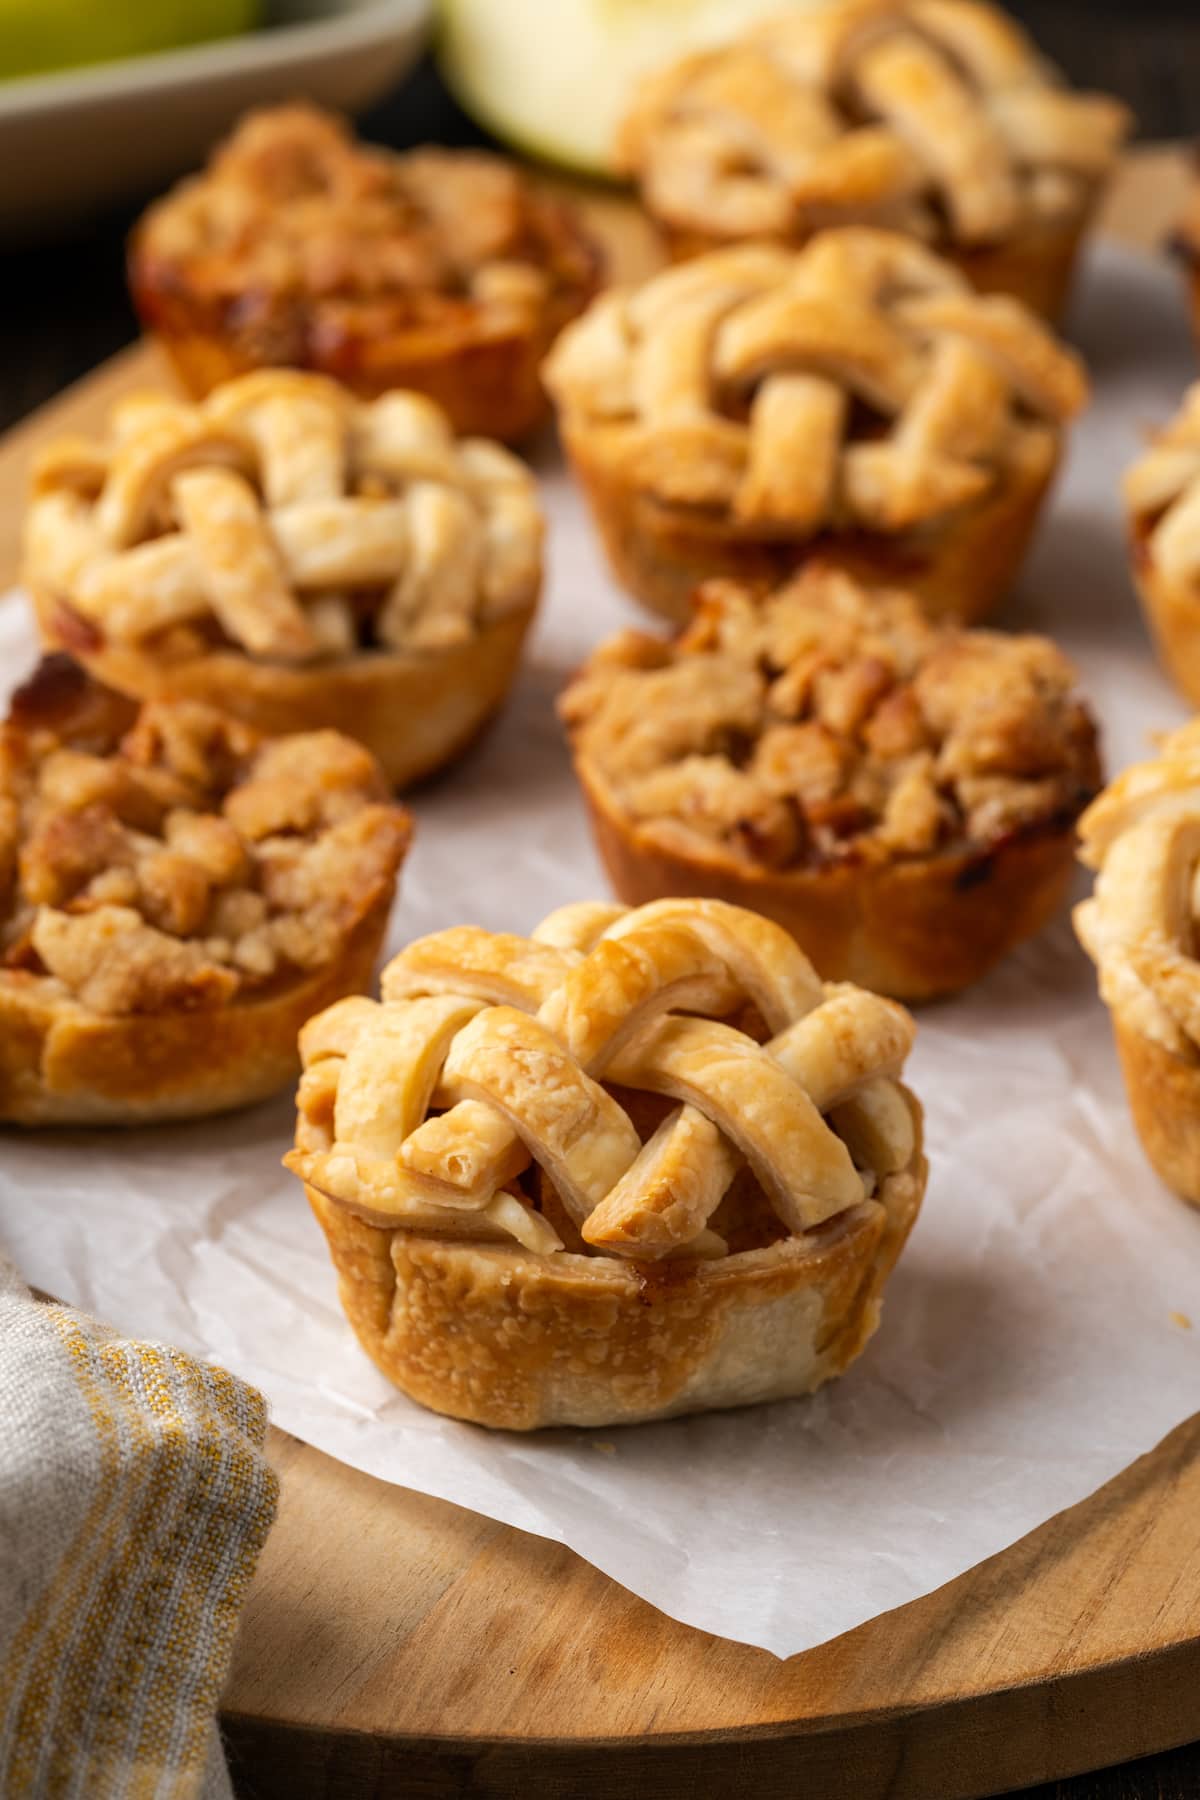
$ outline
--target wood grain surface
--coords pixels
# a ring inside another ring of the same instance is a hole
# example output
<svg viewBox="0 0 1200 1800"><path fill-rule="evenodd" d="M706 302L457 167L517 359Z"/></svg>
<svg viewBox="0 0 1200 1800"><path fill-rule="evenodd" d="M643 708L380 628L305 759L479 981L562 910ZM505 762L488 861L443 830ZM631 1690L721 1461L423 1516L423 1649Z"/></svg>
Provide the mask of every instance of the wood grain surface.
<svg viewBox="0 0 1200 1800"><path fill-rule="evenodd" d="M452 1796L725 1796L749 1790L760 1800L801 1793L826 1800L967 1800L1158 1751L1200 1736L1200 1419L1194 1420L1093 1498L938 1592L789 1662L674 1624L561 1547L359 1474L276 1431L271 1453L282 1477L282 1507L247 1603L223 1715L240 1794L290 1800ZM21 494L30 453L50 434L94 425L114 395L160 377L154 353L138 347L121 355L9 435L0 450L0 559L14 570ZM1179 156L1151 151L1133 158L1107 209L1106 229L1143 247L1157 243L1177 209L1183 176ZM624 269L642 267L649 247L622 205L603 196L590 202Z"/></svg>

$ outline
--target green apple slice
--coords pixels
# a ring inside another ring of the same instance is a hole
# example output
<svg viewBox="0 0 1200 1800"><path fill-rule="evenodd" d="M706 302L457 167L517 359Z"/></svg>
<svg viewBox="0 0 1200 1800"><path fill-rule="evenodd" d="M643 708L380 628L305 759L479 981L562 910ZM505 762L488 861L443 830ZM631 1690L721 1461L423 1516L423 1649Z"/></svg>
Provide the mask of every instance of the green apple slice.
<svg viewBox="0 0 1200 1800"><path fill-rule="evenodd" d="M260 0L0 0L0 80L144 55L246 32L259 22Z"/></svg>
<svg viewBox="0 0 1200 1800"><path fill-rule="evenodd" d="M692 50L733 35L757 17L781 10L781 0L441 0L439 53L443 73L459 101L481 124L513 147L553 163L591 175L612 176L611 141L638 76Z"/></svg>

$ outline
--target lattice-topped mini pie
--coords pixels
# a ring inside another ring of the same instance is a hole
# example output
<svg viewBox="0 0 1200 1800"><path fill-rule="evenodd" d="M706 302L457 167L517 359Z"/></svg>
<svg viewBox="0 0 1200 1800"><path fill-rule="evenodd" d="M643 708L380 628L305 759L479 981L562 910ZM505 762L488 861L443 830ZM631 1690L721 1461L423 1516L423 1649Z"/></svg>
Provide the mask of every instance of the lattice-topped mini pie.
<svg viewBox="0 0 1200 1800"><path fill-rule="evenodd" d="M1200 921L1200 719L1164 737L1157 757L1124 770L1089 808L1080 820L1081 860L1097 873L1093 896L1074 910L1077 935L1099 970L1100 993L1111 1012L1115 1037L1134 1120L1146 1153L1163 1181L1194 1205L1200 1201Z"/></svg>
<svg viewBox="0 0 1200 1800"><path fill-rule="evenodd" d="M823 986L788 934L754 914L713 901L666 901L636 910L588 902L552 913L528 939L461 927L415 941L385 969L382 1002L346 1000L305 1026L296 1149L285 1160L304 1181L338 1269L342 1302L366 1351L403 1391L437 1410L502 1428L612 1424L806 1393L846 1368L877 1326L882 1287L914 1221L926 1184L919 1107L898 1079L913 1036L911 1018L894 1004L849 986Z"/></svg>
<svg viewBox="0 0 1200 1800"><path fill-rule="evenodd" d="M1155 437L1144 455L1128 470L1123 483L1134 577L1160 657L1168 673L1193 705L1200 705L1200 385L1189 388L1179 412Z"/></svg>
<svg viewBox="0 0 1200 1800"><path fill-rule="evenodd" d="M187 387L198 396L237 374L267 365L307 368L334 376L368 399L398 386L422 391L444 408L458 430L512 441L525 435L546 416L538 365L560 327L578 312L599 284L600 256L569 208L540 192L515 166L492 154L426 148L403 155L358 144L342 122L309 106L292 105L251 114L216 152L207 171L184 182L147 212L130 241L131 292L144 325L158 335Z"/></svg>
<svg viewBox="0 0 1200 1800"><path fill-rule="evenodd" d="M769 239L795 245L826 225L860 223L904 230L952 257L980 290L1010 292L1050 318L1061 311L1079 244L1101 187L1130 126L1128 110L1114 98L1070 92L1007 14L977 0L834 0L830 4L786 11L650 77L642 86L620 132L617 156L640 182L643 199L675 255L688 255L739 240Z"/></svg>
<svg viewBox="0 0 1200 1800"><path fill-rule="evenodd" d="M313 1011L369 985L409 835L408 814L390 802L381 770L361 745L328 730L269 741L211 708L195 703L136 703L92 680L66 656L48 658L16 696L0 734L0 1119L27 1124L127 1124L200 1115L256 1101L286 1085L297 1068L296 1033Z"/></svg>
<svg viewBox="0 0 1200 1800"><path fill-rule="evenodd" d="M1057 463L1063 427L1086 401L1086 382L1079 361L1015 300L975 295L959 273L922 246L892 233L849 228L821 233L800 253L758 244L718 252L659 275L637 290L611 289L563 334L547 366L566 447L588 494L614 571L630 593L670 617L685 618L691 588L711 574L777 578L820 547L865 577L907 585L937 614L981 617L1012 582Z"/></svg>
<svg viewBox="0 0 1200 1800"><path fill-rule="evenodd" d="M267 734L329 726L360 738L397 785L427 774L464 748L497 708L511 683L540 588L542 524L533 478L517 458L485 439L455 439L439 409L419 395L397 392L366 404L320 376L268 370L228 383L195 407L163 394L135 395L114 407L104 440L65 439L37 459L25 537L25 571L46 641L68 649L103 679L134 696L180 696L218 704Z"/></svg>
<svg viewBox="0 0 1200 1800"><path fill-rule="evenodd" d="M1068 662L1049 640L934 625L906 594L862 590L842 572L813 568L767 597L731 582L702 588L693 624L674 643L627 631L597 650L559 702L601 853L620 898L636 904L666 894L713 895L761 910L791 931L822 973L915 1001L965 986L1047 922L1061 904L1073 864L1074 821L1099 784L1096 733Z"/></svg>

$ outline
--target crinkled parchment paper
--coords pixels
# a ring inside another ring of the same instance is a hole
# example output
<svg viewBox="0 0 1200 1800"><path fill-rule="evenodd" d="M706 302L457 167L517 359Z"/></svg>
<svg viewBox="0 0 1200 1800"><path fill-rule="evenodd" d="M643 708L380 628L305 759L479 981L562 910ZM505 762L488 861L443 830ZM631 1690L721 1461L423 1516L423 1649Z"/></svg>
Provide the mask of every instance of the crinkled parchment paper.
<svg viewBox="0 0 1200 1800"><path fill-rule="evenodd" d="M925 1210L886 1297L883 1327L847 1377L810 1401L601 1434L561 1431L520 1439L437 1419L396 1394L360 1353L340 1312L322 1239L297 1184L278 1167L292 1125L290 1100L194 1126L121 1134L5 1134L0 1140L0 1233L30 1281L131 1330L163 1336L217 1359L263 1388L282 1427L358 1468L563 1542L677 1619L784 1654L797 1652L935 1588L1089 1493L1187 1417L1200 1402L1200 1217L1161 1190L1135 1142L1094 978L1064 919L967 996L923 1011L911 1078L927 1109L932 1178ZM600 637L636 616L603 574L580 501L548 454L543 477L551 520L549 601L515 700L502 724L466 762L414 801L419 830L394 919L391 944L465 919L521 932L558 903L604 891L551 707L562 679ZM1102 721L1110 770L1144 752L1147 731L1176 724L1183 709L1154 667L1126 573L1115 485L1145 426L1166 416L1194 371L1180 297L1168 272L1106 248L1094 257L1072 328L1094 368L1098 397L1077 432L1070 464L1005 624L1053 632L1077 659ZM0 604L0 669L16 678L33 654L22 606Z"/></svg>

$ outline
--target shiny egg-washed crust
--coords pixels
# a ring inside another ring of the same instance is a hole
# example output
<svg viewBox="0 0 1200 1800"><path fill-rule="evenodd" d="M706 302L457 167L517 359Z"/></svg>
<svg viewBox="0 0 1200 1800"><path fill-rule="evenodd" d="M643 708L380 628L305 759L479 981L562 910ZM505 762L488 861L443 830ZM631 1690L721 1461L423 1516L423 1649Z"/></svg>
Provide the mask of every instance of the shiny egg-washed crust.
<svg viewBox="0 0 1200 1800"><path fill-rule="evenodd" d="M518 1248L467 1244L377 1229L306 1187L337 1269L340 1301L363 1347L385 1376L419 1402L439 1412L501 1429L625 1424L809 1394L848 1368L878 1327L882 1291L918 1213L927 1175L919 1148L909 1168L884 1178L875 1204L838 1218L822 1230L712 1262L650 1266L569 1254L537 1259Z"/></svg>
<svg viewBox="0 0 1200 1800"><path fill-rule="evenodd" d="M1062 309L1079 240L1130 123L1127 108L1112 98L1069 91L1020 29L996 7L969 0L837 0L753 24L736 37L650 74L637 90L618 136L617 155L640 182L643 200L675 257L695 255L738 239L766 238L798 246L820 225L863 223L891 226L932 243L983 291L1010 293L1051 319Z"/></svg>
<svg viewBox="0 0 1200 1800"><path fill-rule="evenodd" d="M331 375L367 399L397 388L414 388L442 406L460 432L518 442L540 424L548 411L538 369L555 336L599 286L603 260L570 208L538 191L516 166L488 153L427 148L402 155L359 144L341 121L310 106L292 105L251 113L216 152L206 172L184 182L148 210L131 237L128 262L131 294L143 324L157 336L186 387L196 396L255 368L286 365Z"/></svg>
<svg viewBox="0 0 1200 1800"><path fill-rule="evenodd" d="M814 554L840 562L864 579L908 587L935 614L971 620L986 614L1013 579L1059 459L1064 428L1086 401L1087 383L1080 361L1027 309L1008 297L980 296L943 258L894 232L849 226L817 233L799 252L765 244L740 245L676 266L635 289L610 289L564 332L547 363L547 382L558 408L562 437L619 580L643 603L678 620L697 581L720 574L776 579Z"/></svg>
<svg viewBox="0 0 1200 1800"><path fill-rule="evenodd" d="M217 706L268 735L324 727L354 735L373 752L393 785L406 785L442 766L469 744L499 707L511 685L540 588L542 523L532 476L518 459L488 440L455 438L444 415L422 395L397 392L367 404L323 376L267 369L225 385L196 407L157 392L132 396L113 409L102 440L67 439L47 447L36 464L24 535L24 572L45 644L72 653L101 680L139 698L186 698Z"/></svg>
<svg viewBox="0 0 1200 1800"><path fill-rule="evenodd" d="M48 659L16 695L0 743L0 1120L27 1125L129 1125L196 1117L254 1103L285 1087L297 1072L297 1033L314 1011L369 987L409 836L408 814L388 801L383 776L359 745L327 732L265 742L212 709L181 703L139 705L97 683L62 656ZM319 852L337 864L304 864Z"/></svg>
<svg viewBox="0 0 1200 1800"><path fill-rule="evenodd" d="M861 588L841 571L810 565L798 578L765 595L743 584L715 582L699 590L691 627L670 642L627 632L600 646L560 697L560 708L601 857L621 901L636 906L666 895L710 895L760 912L790 931L823 975L915 1002L967 986L1056 915L1072 875L1075 819L1100 785L1096 733L1070 665L1048 640L935 625L903 593Z"/></svg>
<svg viewBox="0 0 1200 1800"><path fill-rule="evenodd" d="M384 970L381 1003L345 1001L305 1026L295 1149L287 1155L328 1238L346 1311L366 1351L406 1393L435 1409L499 1428L615 1424L810 1392L846 1367L876 1327L881 1290L919 1209L926 1178L919 1107L898 1079L914 1033L904 1009L847 985L822 984L795 943L767 919L711 900L669 900L638 910L588 901L552 913L528 940L463 926L415 941Z"/></svg>
<svg viewBox="0 0 1200 1800"><path fill-rule="evenodd" d="M1123 483L1132 570L1143 610L1162 664L1177 687L1195 707L1200 705L1200 382L1189 389L1177 414L1154 436L1141 456L1126 472Z"/></svg>
<svg viewBox="0 0 1200 1800"><path fill-rule="evenodd" d="M1200 866L1200 720L1194 720L1163 738L1156 757L1128 767L1107 787L1080 820L1080 859L1097 875L1092 896L1074 909L1077 937L1097 967L1100 994L1109 1009L1131 1109L1144 1150L1161 1178L1181 1197L1200 1206L1200 962L1196 958L1197 877Z"/></svg>

